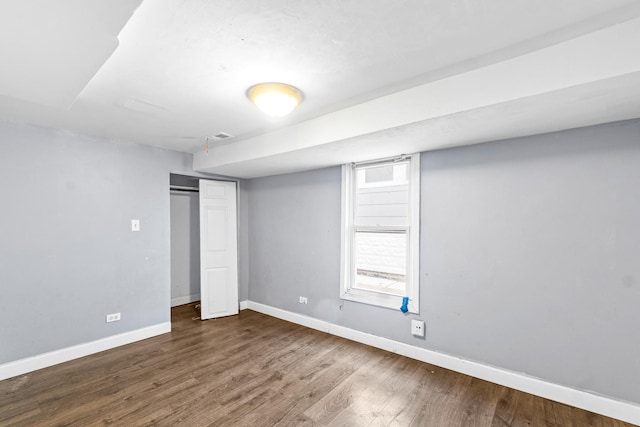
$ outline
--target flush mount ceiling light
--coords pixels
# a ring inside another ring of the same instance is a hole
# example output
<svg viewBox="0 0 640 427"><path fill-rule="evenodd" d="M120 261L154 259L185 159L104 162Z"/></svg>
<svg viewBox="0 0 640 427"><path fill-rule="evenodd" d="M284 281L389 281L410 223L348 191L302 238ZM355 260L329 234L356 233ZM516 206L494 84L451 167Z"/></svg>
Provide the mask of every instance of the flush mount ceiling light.
<svg viewBox="0 0 640 427"><path fill-rule="evenodd" d="M263 83L252 86L248 91L247 95L252 102L261 110L269 116L277 117L284 116L288 114L299 105L302 100L302 92L293 86L281 83Z"/></svg>

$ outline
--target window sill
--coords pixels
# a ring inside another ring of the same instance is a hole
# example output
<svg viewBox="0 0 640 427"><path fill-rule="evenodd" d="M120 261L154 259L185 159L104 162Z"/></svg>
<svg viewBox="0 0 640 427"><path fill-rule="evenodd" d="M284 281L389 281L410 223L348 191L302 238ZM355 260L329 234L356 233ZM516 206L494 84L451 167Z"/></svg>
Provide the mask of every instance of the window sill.
<svg viewBox="0 0 640 427"><path fill-rule="evenodd" d="M375 292L351 289L341 295L341 299L352 301L375 306L396 310L400 312L403 297ZM409 313L419 314L419 308L411 298L408 305Z"/></svg>

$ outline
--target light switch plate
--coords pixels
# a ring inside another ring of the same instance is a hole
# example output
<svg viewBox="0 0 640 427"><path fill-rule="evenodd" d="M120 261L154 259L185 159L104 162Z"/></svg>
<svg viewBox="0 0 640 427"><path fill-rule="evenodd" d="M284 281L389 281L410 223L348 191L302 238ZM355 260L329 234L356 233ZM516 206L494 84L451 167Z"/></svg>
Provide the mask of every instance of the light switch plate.
<svg viewBox="0 0 640 427"><path fill-rule="evenodd" d="M136 219L132 219L131 222L131 229L133 232L137 232L140 231L140 220Z"/></svg>

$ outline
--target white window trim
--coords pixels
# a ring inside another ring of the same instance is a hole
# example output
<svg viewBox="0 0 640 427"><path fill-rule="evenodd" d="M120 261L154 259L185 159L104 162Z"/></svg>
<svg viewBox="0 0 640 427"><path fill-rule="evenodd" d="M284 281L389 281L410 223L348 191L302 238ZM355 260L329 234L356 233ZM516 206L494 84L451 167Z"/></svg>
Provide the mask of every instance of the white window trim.
<svg viewBox="0 0 640 427"><path fill-rule="evenodd" d="M355 181L354 166L374 163L372 161L354 165L350 164L342 166L342 204L341 231L341 299L399 310L402 304L402 296L391 295L378 292L352 288L355 272L353 268L353 256L355 235L354 230L354 213ZM407 275L406 280L407 294L409 298L408 309L410 313L419 313L419 243L420 233L419 229L420 221L420 154L416 153L404 158L410 158L410 171L409 194L411 205L409 216L409 223L407 260ZM381 164L394 159L380 159Z"/></svg>

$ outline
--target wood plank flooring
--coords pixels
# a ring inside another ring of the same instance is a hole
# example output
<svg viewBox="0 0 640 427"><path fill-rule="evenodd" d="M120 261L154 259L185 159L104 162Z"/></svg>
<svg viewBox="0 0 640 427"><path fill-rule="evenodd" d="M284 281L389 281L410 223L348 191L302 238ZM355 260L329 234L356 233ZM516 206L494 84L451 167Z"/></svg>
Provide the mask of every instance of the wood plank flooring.
<svg viewBox="0 0 640 427"><path fill-rule="evenodd" d="M167 334L0 382L0 426L258 426L485 426L489 427L520 426L576 426L622 427L631 425L343 339L247 310L236 316L203 322L193 319L195 312L190 304L172 310L172 332Z"/></svg>

